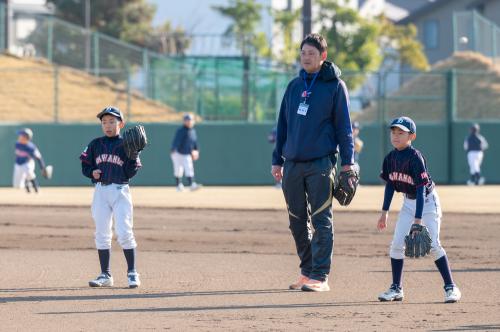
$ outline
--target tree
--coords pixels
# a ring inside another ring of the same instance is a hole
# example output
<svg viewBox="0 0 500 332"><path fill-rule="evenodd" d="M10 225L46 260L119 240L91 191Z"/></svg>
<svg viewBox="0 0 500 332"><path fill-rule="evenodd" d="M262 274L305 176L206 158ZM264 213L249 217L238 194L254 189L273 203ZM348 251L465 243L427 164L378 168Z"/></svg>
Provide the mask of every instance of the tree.
<svg viewBox="0 0 500 332"><path fill-rule="evenodd" d="M339 67L346 71L365 72L373 71L379 68L384 56L398 59L416 69L422 70L428 68L428 64L420 44L416 39L416 30L413 26L404 27L396 26L382 16L371 19L366 19L360 16L356 10L339 4L338 0L318 0L317 2L320 7L318 21L321 27L321 32L329 42L328 51ZM356 88L365 80L362 75L355 76L346 78L351 88Z"/></svg>
<svg viewBox="0 0 500 332"><path fill-rule="evenodd" d="M291 11L293 10L271 10L271 14L275 23L279 26L279 31L282 32L284 45L282 52L277 60L289 66L290 66L297 62L298 54L297 50L298 50L300 43L293 40L293 32L294 28L300 17L301 13L301 9Z"/></svg>
<svg viewBox="0 0 500 332"><path fill-rule="evenodd" d="M267 44L262 42L265 38L265 34L261 32L257 32L257 26L261 19L261 11L264 7L254 0L230 0L228 6L211 6L214 10L225 16L233 21L226 31L225 34L234 38L244 57L258 54L259 55L268 54L269 52Z"/></svg>

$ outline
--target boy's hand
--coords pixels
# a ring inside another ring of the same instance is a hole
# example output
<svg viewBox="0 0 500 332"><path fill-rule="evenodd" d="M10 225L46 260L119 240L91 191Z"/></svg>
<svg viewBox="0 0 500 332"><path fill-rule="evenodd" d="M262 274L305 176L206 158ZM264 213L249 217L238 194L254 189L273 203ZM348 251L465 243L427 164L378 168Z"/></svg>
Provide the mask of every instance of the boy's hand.
<svg viewBox="0 0 500 332"><path fill-rule="evenodd" d="M100 178L102 171L98 169L97 169L93 171L92 174L94 179L97 180Z"/></svg>
<svg viewBox="0 0 500 332"><path fill-rule="evenodd" d="M388 211L382 211L382 213L378 221L377 225L377 229L380 231L386 228L387 226L388 215Z"/></svg>

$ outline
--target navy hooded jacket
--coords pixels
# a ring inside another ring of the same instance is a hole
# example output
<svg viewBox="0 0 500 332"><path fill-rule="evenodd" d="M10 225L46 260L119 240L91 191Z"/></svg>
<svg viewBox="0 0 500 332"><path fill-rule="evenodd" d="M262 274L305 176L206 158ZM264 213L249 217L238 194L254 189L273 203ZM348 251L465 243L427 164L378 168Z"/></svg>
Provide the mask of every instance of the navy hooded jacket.
<svg viewBox="0 0 500 332"><path fill-rule="evenodd" d="M290 82L285 92L282 102L278 120L277 129L276 145L273 154L272 165L283 165L284 159L294 161L308 161L337 153L340 146L341 166L354 164L353 155L354 148L349 110L349 95L345 84L339 77L341 72L333 63L325 61L322 66L312 88L311 93L307 100L309 106L306 116L297 113L300 103L304 101L303 93L305 89L304 78L308 79L306 84L310 85L314 74L308 74L302 69L299 76Z"/></svg>

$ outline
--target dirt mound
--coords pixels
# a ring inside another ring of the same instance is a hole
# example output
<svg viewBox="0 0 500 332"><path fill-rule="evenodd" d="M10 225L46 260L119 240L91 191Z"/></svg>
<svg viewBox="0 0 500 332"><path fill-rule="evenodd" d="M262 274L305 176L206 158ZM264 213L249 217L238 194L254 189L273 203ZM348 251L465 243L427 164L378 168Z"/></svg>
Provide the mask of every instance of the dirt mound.
<svg viewBox="0 0 500 332"><path fill-rule="evenodd" d="M451 57L435 64L429 72L422 73L411 78L404 74L399 77L403 82L398 90L388 95L385 101L386 120L403 114L411 117L418 121L441 121L446 120L449 94L448 88L450 71L455 68L456 78L456 112L455 117L462 120L491 119L500 119L500 66L494 64L492 60L480 54L471 52L456 53ZM355 118L359 121L368 122L376 120L379 103L374 103Z"/></svg>
<svg viewBox="0 0 500 332"><path fill-rule="evenodd" d="M54 66L42 60L20 58L4 55L0 55L0 113L0 121L18 122L52 122L56 118L61 122L95 122L97 113L104 107L108 105L118 106L125 114L127 121L142 121L146 122L165 121L180 121L182 116L173 109L157 102L147 99L137 92L132 92L128 98L125 84L118 84L105 77L96 77L81 71L66 67L58 67L58 80L55 79L56 71ZM130 112L126 109L130 102Z"/></svg>

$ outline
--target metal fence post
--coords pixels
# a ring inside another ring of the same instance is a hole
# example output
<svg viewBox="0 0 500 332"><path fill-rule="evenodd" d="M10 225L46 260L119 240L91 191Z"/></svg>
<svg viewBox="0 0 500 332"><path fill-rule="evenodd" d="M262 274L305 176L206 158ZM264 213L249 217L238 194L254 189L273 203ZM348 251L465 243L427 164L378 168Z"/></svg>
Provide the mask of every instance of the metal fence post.
<svg viewBox="0 0 500 332"><path fill-rule="evenodd" d="M477 12L474 10L472 14L473 23L472 25L473 29L472 33L473 43L473 51L478 52L478 38L479 34L477 30L478 30L478 28L477 23L478 25L477 18Z"/></svg>
<svg viewBox="0 0 500 332"><path fill-rule="evenodd" d="M453 160L454 153L453 152L454 145L453 138L453 127L455 120L457 100L456 101L457 77L457 72L454 68L447 72L447 105L446 109L447 113L446 122L448 137L448 162L447 166L448 180L448 184L452 184L454 180L453 173L454 169L453 168L454 163Z"/></svg>
<svg viewBox="0 0 500 332"><path fill-rule="evenodd" d="M146 97L150 97L150 93L149 89L150 85L149 82L150 78L149 59L148 50L144 48L143 53L143 69L144 77L144 94Z"/></svg>
<svg viewBox="0 0 500 332"><path fill-rule="evenodd" d="M132 120L131 103L131 74L130 68L127 68L126 71L127 80L126 81L126 98L127 102L126 106L127 118L128 120L126 121L130 121Z"/></svg>
<svg viewBox="0 0 500 332"><path fill-rule="evenodd" d="M458 42L457 42L460 37L458 36L457 21L457 17L458 13L456 12L453 13L452 22L452 28L453 34L452 32L453 40L453 49L454 53L458 51Z"/></svg>
<svg viewBox="0 0 500 332"><path fill-rule="evenodd" d="M48 30L47 49L47 58L49 62L53 62L53 33L54 21L52 17L53 16L49 16L48 21Z"/></svg>
<svg viewBox="0 0 500 332"><path fill-rule="evenodd" d="M5 5L2 3L0 3L0 52L4 51L6 47L6 37L7 39L5 26L7 21L5 18L6 18Z"/></svg>
<svg viewBox="0 0 500 332"><path fill-rule="evenodd" d="M94 63L94 74L95 76L99 76L100 74L99 65L100 67L99 54L99 34L98 32L94 32L93 35L93 45L94 53L93 51Z"/></svg>
<svg viewBox="0 0 500 332"><path fill-rule="evenodd" d="M498 31L497 27L492 23L492 51L493 63L496 64L497 62L496 57L497 59L497 36L496 36Z"/></svg>
<svg viewBox="0 0 500 332"><path fill-rule="evenodd" d="M53 93L54 117L54 121L55 123L59 123L59 74L59 69L57 65L54 65L53 70L53 88L54 92Z"/></svg>

